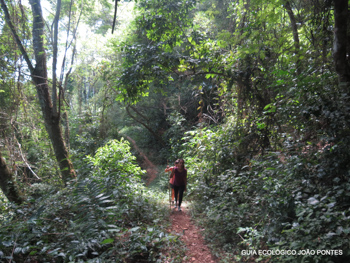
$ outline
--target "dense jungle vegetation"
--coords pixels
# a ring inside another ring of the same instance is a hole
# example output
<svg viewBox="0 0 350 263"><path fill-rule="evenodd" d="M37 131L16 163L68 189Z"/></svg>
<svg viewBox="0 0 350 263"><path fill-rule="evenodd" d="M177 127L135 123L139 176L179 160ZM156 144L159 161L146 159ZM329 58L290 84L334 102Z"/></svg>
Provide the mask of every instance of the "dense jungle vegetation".
<svg viewBox="0 0 350 263"><path fill-rule="evenodd" d="M202 227L212 250L221 262L347 262L350 258L350 33L349 1L345 0L141 0L99 1L81 0L0 0L0 187L0 262L182 262L183 246L177 236L168 232L167 175L162 171L177 158L184 158L188 172L188 188L185 199L191 202L192 217ZM158 178L149 185L142 156L131 141L135 143L158 168ZM275 251L296 251L298 255L245 255L247 251L263 250Z"/></svg>

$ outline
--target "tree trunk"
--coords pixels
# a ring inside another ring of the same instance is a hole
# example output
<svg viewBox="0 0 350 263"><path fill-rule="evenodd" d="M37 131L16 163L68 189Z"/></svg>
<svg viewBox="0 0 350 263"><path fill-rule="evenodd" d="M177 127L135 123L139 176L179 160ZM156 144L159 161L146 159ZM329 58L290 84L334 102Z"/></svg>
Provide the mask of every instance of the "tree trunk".
<svg viewBox="0 0 350 263"><path fill-rule="evenodd" d="M73 166L69 158L67 149L65 145L60 124L60 113L53 107L50 95L48 82L47 65L46 54L44 46L44 24L40 2L40 0L29 0L32 9L33 19L33 45L36 64L34 68L18 36L10 18L7 7L4 0L0 0L2 8L5 14L6 21L10 28L17 44L28 65L28 67L31 73L32 80L36 86L37 93L45 124L46 129L53 146L55 155L61 171L62 178L65 184L76 176Z"/></svg>
<svg viewBox="0 0 350 263"><path fill-rule="evenodd" d="M17 204L21 204L23 201L23 199L20 194L15 184L15 179L14 181L13 175L8 168L5 161L0 152L0 186L2 191L9 201Z"/></svg>
<svg viewBox="0 0 350 263"><path fill-rule="evenodd" d="M344 91L349 92L347 88L348 88L350 82L350 78L349 65L347 59L347 30L348 24L347 26L348 12L348 0L334 0L334 17L335 21L334 36L334 57L335 67L338 77L339 86L343 87Z"/></svg>
<svg viewBox="0 0 350 263"><path fill-rule="evenodd" d="M69 152L70 148L70 132L69 125L68 114L66 110L65 110L63 114L64 132L65 130L64 135L67 151Z"/></svg>
<svg viewBox="0 0 350 263"><path fill-rule="evenodd" d="M54 115L58 115L59 113L57 109L57 101L58 97L57 92L57 64L58 44L58 27L60 14L61 8L61 0L57 0L56 6L56 12L53 24L54 24L53 29L53 52L52 77L52 94L51 94L53 106L53 113Z"/></svg>
<svg viewBox="0 0 350 263"><path fill-rule="evenodd" d="M66 183L76 175L72 164L69 159L68 152L66 147L64 141L60 124L60 114L54 114L57 112L53 107L50 96L47 78L47 73L46 54L43 41L44 31L44 23L40 4L40 0L29 0L32 7L33 19L33 41L36 64L32 77L34 83L35 83L46 127L54 149L55 155L60 167L63 181Z"/></svg>
<svg viewBox="0 0 350 263"><path fill-rule="evenodd" d="M300 44L298 31L297 24L296 20L289 1L286 1L284 5L284 6L286 9L290 19L293 33L294 44L295 54L297 59L296 64L296 69L297 75L300 75L301 73L301 64L299 52L300 52Z"/></svg>

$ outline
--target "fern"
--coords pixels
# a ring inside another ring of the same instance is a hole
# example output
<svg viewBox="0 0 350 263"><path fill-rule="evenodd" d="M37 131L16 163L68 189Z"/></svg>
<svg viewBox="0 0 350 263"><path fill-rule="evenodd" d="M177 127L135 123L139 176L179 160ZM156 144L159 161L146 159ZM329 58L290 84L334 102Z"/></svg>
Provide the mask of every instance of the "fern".
<svg viewBox="0 0 350 263"><path fill-rule="evenodd" d="M76 257L82 257L97 255L103 241L110 238L110 234L119 230L116 226L109 223L113 214L113 210L115 209L114 202L110 200L110 196L104 195L105 187L96 181L89 179L84 179L78 183L73 195L71 198L72 204L74 201L73 210L76 213L74 219L70 223L70 229L74 234L75 240L71 240L72 246L71 250L75 250L80 252Z"/></svg>
<svg viewBox="0 0 350 263"><path fill-rule="evenodd" d="M148 259L152 261L160 256L163 246L170 246L170 242L175 242L172 237L164 233L163 227L159 224L160 218L164 218L166 208L160 206L157 200L161 199L146 190L138 181L141 170L125 161L118 163L113 171L109 171L108 165L97 165L89 177L81 178L77 182L56 193L50 193L43 191L40 199L31 199L31 203L13 209L14 213L12 217L0 230L0 260L23 262L28 261L35 262L125 262L125 260ZM104 148L105 154L113 159L111 162L118 162L119 157L111 154L107 150L125 146L115 144L110 148ZM126 157L122 155L122 160L131 159L128 153ZM96 158L103 160L103 153ZM128 176L124 176L126 168L129 172ZM131 173L135 171L136 177ZM147 229L156 229L151 231ZM130 227L133 231L129 231Z"/></svg>

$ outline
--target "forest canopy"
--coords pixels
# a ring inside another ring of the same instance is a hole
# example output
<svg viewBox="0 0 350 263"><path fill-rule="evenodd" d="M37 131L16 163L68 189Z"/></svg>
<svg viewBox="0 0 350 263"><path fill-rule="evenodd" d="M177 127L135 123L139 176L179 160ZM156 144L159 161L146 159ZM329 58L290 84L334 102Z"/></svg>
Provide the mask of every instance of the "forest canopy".
<svg viewBox="0 0 350 263"><path fill-rule="evenodd" d="M9 262L155 262L182 262L180 241L167 231L169 213L165 204L168 181L162 172L166 165L179 158L184 158L188 172L188 187L185 198L191 203L192 218L202 227L213 252L221 262L344 262L350 258L350 151L350 26L349 1L251 0L156 0L118 1L48 0L10 1L0 0L0 222L0 259ZM338 251L330 256L323 253L274 256L242 253L260 249L287 251ZM147 170L146 157L159 168L154 182Z"/></svg>

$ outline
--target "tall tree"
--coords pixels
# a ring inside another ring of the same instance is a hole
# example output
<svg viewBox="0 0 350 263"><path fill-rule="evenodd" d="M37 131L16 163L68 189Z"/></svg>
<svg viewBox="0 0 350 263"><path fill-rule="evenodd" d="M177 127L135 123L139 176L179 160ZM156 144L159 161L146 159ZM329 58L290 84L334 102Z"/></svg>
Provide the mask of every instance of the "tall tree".
<svg viewBox="0 0 350 263"><path fill-rule="evenodd" d="M335 22L334 39L334 56L335 68L338 75L339 86L348 86L350 82L350 70L349 63L347 59L347 46L349 43L347 43L348 21L348 17L349 13L348 8L348 0L334 0L334 18Z"/></svg>
<svg viewBox="0 0 350 263"><path fill-rule="evenodd" d="M34 54L36 64L34 67L21 41L13 24L4 0L0 0L2 8L4 12L6 21L21 52L28 66L32 80L35 85L45 124L49 137L52 143L57 161L61 170L62 178L65 183L76 176L73 166L69 158L68 153L62 133L60 122L61 118L59 109L56 108L59 107L60 103L53 104L52 98L50 96L47 67L46 51L44 45L44 22L40 0L30 0L33 18L33 31L32 29ZM54 34L58 34L57 29ZM54 101L58 98L55 96ZM56 93L55 89L52 93Z"/></svg>
<svg viewBox="0 0 350 263"><path fill-rule="evenodd" d="M301 74L301 70L300 68L301 64L299 52L300 52L300 46L299 35L298 31L297 22L290 3L289 1L286 1L284 5L284 6L286 9L289 16L293 33L294 44L295 52L297 59L296 66L297 74L299 75Z"/></svg>

